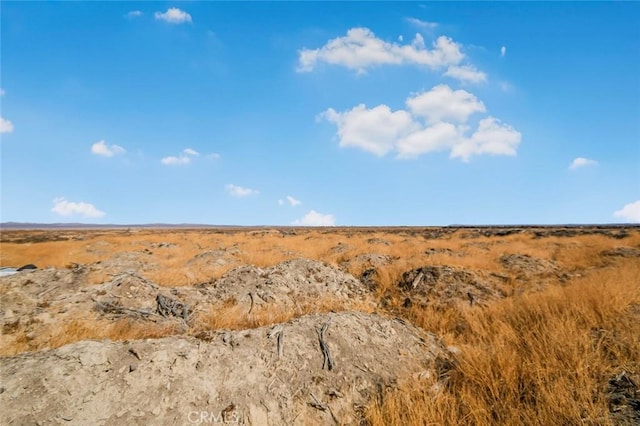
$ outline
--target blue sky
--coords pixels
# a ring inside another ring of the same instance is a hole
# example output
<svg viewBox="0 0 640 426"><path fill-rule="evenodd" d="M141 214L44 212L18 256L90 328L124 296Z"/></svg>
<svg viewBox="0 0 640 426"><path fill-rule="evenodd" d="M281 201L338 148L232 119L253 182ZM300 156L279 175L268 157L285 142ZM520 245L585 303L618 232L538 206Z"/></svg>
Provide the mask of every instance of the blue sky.
<svg viewBox="0 0 640 426"><path fill-rule="evenodd" d="M295 3L195 2L1 2L1 24L1 221L135 224L155 222L252 225L410 225L640 222L640 4L635 2L595 3L575 2Z"/></svg>

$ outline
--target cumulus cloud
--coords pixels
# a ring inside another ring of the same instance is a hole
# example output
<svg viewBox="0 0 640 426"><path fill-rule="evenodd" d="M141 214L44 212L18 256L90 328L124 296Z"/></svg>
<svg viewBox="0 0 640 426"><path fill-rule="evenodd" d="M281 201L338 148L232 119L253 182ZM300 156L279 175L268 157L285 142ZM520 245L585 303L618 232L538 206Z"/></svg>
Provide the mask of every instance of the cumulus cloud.
<svg viewBox="0 0 640 426"><path fill-rule="evenodd" d="M190 148L185 148L179 156L168 156L161 159L161 162L166 165L187 165L191 163L191 157L199 156L200 154L196 151Z"/></svg>
<svg viewBox="0 0 640 426"><path fill-rule="evenodd" d="M334 38L318 49L303 49L299 51L298 66L297 71L302 72L311 72L317 64L322 62L335 65L340 65L363 74L370 67L388 64L396 65L409 64L426 66L432 69L436 69L459 64L464 58L460 45L446 36L440 36L432 44L432 48L428 49L425 45L424 38L417 33L411 43L407 44L390 43L376 37L374 33L367 28L353 28L348 31L346 36Z"/></svg>
<svg viewBox="0 0 640 426"><path fill-rule="evenodd" d="M482 102L478 100L476 96L464 90L453 90L445 84L441 84L432 88L431 90L421 93L407 99L406 104L413 115L426 118L429 123L435 123L442 121L466 122L471 115L478 112L485 112L486 108Z"/></svg>
<svg viewBox="0 0 640 426"><path fill-rule="evenodd" d="M413 119L410 113L403 110L392 112L388 106L382 105L369 109L364 104L360 104L349 111L339 113L331 108L321 114L319 118L324 118L336 125L341 147L356 147L372 153L378 156L383 156L393 149L396 141L419 129L419 125Z"/></svg>
<svg viewBox="0 0 640 426"><path fill-rule="evenodd" d="M191 15L184 11L178 8L170 8L165 12L155 12L155 19L164 21L171 24L176 24L191 23L192 19Z"/></svg>
<svg viewBox="0 0 640 426"><path fill-rule="evenodd" d="M14 126L11 121L7 120L0 116L0 133L9 133L13 132L14 128Z"/></svg>
<svg viewBox="0 0 640 426"><path fill-rule="evenodd" d="M504 124L499 120L490 116L480 121L477 129L470 138L464 138L458 143L454 144L451 151L451 158L461 158L464 162L469 161L470 157L474 155L490 154L491 155L502 155L515 156L521 139L521 134L508 124Z"/></svg>
<svg viewBox="0 0 640 426"><path fill-rule="evenodd" d="M444 75L449 77L454 78L462 82L473 83L479 83L487 81L487 75L483 72L478 70L474 67L470 65L464 65L462 66L449 66L447 70Z"/></svg>
<svg viewBox="0 0 640 426"><path fill-rule="evenodd" d="M614 217L620 218L633 223L640 223L640 200L627 204L621 209L615 212L614 213Z"/></svg>
<svg viewBox="0 0 640 426"><path fill-rule="evenodd" d="M315 210L311 210L300 219L296 220L291 224L301 226L335 226L335 217L330 214L323 214L315 211Z"/></svg>
<svg viewBox="0 0 640 426"><path fill-rule="evenodd" d="M501 57L504 57L506 54L506 46L502 46L500 50Z"/></svg>
<svg viewBox="0 0 640 426"><path fill-rule="evenodd" d="M237 198L241 198L253 195L259 194L259 191L254 189L246 188L232 184L225 185L225 190L232 196Z"/></svg>
<svg viewBox="0 0 640 426"><path fill-rule="evenodd" d="M107 145L105 141L101 139L101 141L94 143L91 147L91 152L96 155L107 157L113 157L113 156L125 153L127 151L123 147L114 144L112 145Z"/></svg>
<svg viewBox="0 0 640 426"><path fill-rule="evenodd" d="M595 166L598 165L598 162L594 160L585 158L583 157L576 157L572 162L569 167L570 170L574 170L583 167L591 166Z"/></svg>
<svg viewBox="0 0 640 426"><path fill-rule="evenodd" d="M67 201L64 197L60 197L53 200L54 205L51 211L62 216L71 216L75 215L83 217L95 218L104 217L106 213L97 209L93 204L82 202L75 202Z"/></svg>
<svg viewBox="0 0 640 426"><path fill-rule="evenodd" d="M462 140L461 129L451 123L439 122L410 134L397 142L396 148L400 158L410 158L432 152L448 150L455 146Z"/></svg>
<svg viewBox="0 0 640 426"><path fill-rule="evenodd" d="M406 101L407 110L393 111L385 104L368 109L364 103L341 113L330 108L318 116L324 119L336 125L339 144L343 147L352 146L382 157L393 151L400 158L409 158L432 152L449 150L451 158L459 158L466 162L474 155L515 155L522 135L512 127L491 116L479 120L476 130L469 136L470 126L467 122L472 114L486 112L485 105L471 93L463 90L452 90L448 85L438 85L428 91L410 96Z"/></svg>
<svg viewBox="0 0 640 426"><path fill-rule="evenodd" d="M134 18L142 16L143 13L141 11L137 10L135 10L128 12L125 16L128 18Z"/></svg>
<svg viewBox="0 0 640 426"><path fill-rule="evenodd" d="M437 28L438 24L434 22L430 22L411 17L407 18L406 17L406 21L412 25L423 30L427 31L431 31Z"/></svg>

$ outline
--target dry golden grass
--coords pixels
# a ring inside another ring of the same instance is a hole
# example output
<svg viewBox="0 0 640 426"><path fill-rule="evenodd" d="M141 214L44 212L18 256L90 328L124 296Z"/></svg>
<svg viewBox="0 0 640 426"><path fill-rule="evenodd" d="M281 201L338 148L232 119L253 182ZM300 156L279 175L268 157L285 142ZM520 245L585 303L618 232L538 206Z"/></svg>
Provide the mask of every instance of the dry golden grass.
<svg viewBox="0 0 640 426"><path fill-rule="evenodd" d="M92 317L90 318L79 318L68 321L62 322L60 328L48 334L37 334L33 337L23 326L13 334L10 339L3 339L6 343L0 346L0 356L8 356L29 351L58 348L64 345L84 340L97 340L106 339L114 341L119 341L163 337L179 333L173 326L160 325L131 319L103 320Z"/></svg>
<svg viewBox="0 0 640 426"><path fill-rule="evenodd" d="M448 372L447 386L437 391L430 389L429 384L416 380L386 395L368 408L367 415L372 426L381 425L431 424L508 425L537 424L609 424L608 403L604 393L608 379L623 370L637 374L640 370L640 263L630 261L596 272L565 287L558 286L548 287L544 292L501 300L481 310L471 310L444 314L450 318L444 320L427 311L423 317L414 311L412 316L421 326L446 336L449 344L455 344L460 350L458 363Z"/></svg>
<svg viewBox="0 0 640 426"><path fill-rule="evenodd" d="M240 305L233 299L225 302L222 308L212 308L207 312L199 314L190 333L196 333L206 330L216 330L220 329L239 330L266 326L284 322L310 314L349 311L357 311L370 313L374 310L372 306L361 302L348 300L340 301L333 299L300 300L293 309L287 309L280 307L269 307L268 309L257 307L249 313L245 305Z"/></svg>

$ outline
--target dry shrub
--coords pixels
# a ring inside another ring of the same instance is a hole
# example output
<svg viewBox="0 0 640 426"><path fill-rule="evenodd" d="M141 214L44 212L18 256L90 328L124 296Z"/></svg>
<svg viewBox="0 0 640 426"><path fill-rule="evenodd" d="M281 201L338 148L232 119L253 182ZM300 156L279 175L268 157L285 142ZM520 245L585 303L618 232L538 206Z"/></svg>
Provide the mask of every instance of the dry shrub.
<svg viewBox="0 0 640 426"><path fill-rule="evenodd" d="M640 329L640 264L629 262L622 267L602 270L565 287L553 286L540 293L502 300L483 309L460 312L466 327L453 339L461 351L457 363L450 372L445 386L437 393L416 380L386 395L368 407L367 416L371 425L445 424L501 424L510 425L533 424L609 424L608 403L605 393L606 381L621 370L640 374L640 346L638 342ZM431 316L422 320L422 325L430 329L442 327L442 322Z"/></svg>

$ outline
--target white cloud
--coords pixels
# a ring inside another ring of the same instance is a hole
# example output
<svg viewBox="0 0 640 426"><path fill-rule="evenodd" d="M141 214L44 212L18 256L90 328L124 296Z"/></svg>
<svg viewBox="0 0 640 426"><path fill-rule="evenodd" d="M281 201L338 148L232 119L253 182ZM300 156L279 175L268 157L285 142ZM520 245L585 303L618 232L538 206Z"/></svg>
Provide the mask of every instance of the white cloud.
<svg viewBox="0 0 640 426"><path fill-rule="evenodd" d="M71 202L62 197L53 199L54 206L51 211L62 216L69 216L76 215L85 217L96 218L104 216L106 213L97 209L93 204L82 202Z"/></svg>
<svg viewBox="0 0 640 426"><path fill-rule="evenodd" d="M200 154L196 151L190 148L187 148L183 150L183 153L190 156L199 156Z"/></svg>
<svg viewBox="0 0 640 426"><path fill-rule="evenodd" d="M279 203L277 204L281 206L285 204L284 200L280 199L277 201Z"/></svg>
<svg viewBox="0 0 640 426"><path fill-rule="evenodd" d="M477 112L485 112L486 108L482 102L478 100L476 96L464 90L458 90L454 91L447 85L441 84L426 92L421 93L407 99L406 103L408 108L414 115L426 118L429 123L436 123L440 121L452 121L464 123L468 120L469 116Z"/></svg>
<svg viewBox="0 0 640 426"><path fill-rule="evenodd" d="M200 154L196 151L190 148L185 148L179 156L168 156L161 159L161 162L166 165L187 165L191 163L191 157L199 156Z"/></svg>
<svg viewBox="0 0 640 426"><path fill-rule="evenodd" d="M162 164L169 165L185 165L190 164L191 160L190 157L183 155L179 156L168 156L161 159Z"/></svg>
<svg viewBox="0 0 640 426"><path fill-rule="evenodd" d="M398 41L401 42L403 42L404 39L402 35L399 35L398 37Z"/></svg>
<svg viewBox="0 0 640 426"><path fill-rule="evenodd" d="M506 46L502 46L500 50L501 57L504 57L506 54Z"/></svg>
<svg viewBox="0 0 640 426"><path fill-rule="evenodd" d="M259 194L259 191L252 189L239 186L232 184L228 184L224 186L226 190L232 197L240 198Z"/></svg>
<svg viewBox="0 0 640 426"><path fill-rule="evenodd" d="M569 167L570 170L574 170L578 168L590 166L594 166L598 165L598 162L594 160L589 159L582 157L576 157L572 162Z"/></svg>
<svg viewBox="0 0 640 426"><path fill-rule="evenodd" d="M299 205L303 203L302 202L289 195L287 195L286 198L290 205L294 207Z"/></svg>
<svg viewBox="0 0 640 426"><path fill-rule="evenodd" d="M154 15L157 20L162 20L168 23L173 24L180 24L188 22L191 23L192 19L191 15L177 8L169 8L165 13L157 12Z"/></svg>
<svg viewBox="0 0 640 426"><path fill-rule="evenodd" d="M0 133L9 133L13 132L14 128L14 126L11 121L7 120L0 116Z"/></svg>
<svg viewBox="0 0 640 426"><path fill-rule="evenodd" d="M621 218L627 221L634 223L640 223L640 200L627 204L620 210L614 212L614 217Z"/></svg>
<svg viewBox="0 0 640 426"><path fill-rule="evenodd" d="M433 125L412 133L406 137L398 141L397 146L398 156L402 158L409 158L418 156L426 153L446 150L451 148L460 142L461 136L461 130L457 127L450 123L440 122Z"/></svg>
<svg viewBox="0 0 640 426"><path fill-rule="evenodd" d="M379 156L383 156L393 149L395 142L412 132L419 129L419 125L413 121L410 113L403 110L392 112L388 106L380 105L368 110L364 104L360 104L349 111L339 113L330 108L319 116L337 125L341 147L351 146L359 148Z"/></svg>
<svg viewBox="0 0 640 426"><path fill-rule="evenodd" d="M440 36L432 43L432 49L427 49L422 36L417 33L411 44L400 44L387 42L376 37L374 33L367 28L353 28L348 31L346 36L333 39L327 42L323 47L316 49L303 49L299 51L298 72L311 72L319 62L324 62L330 64L343 66L361 73L365 73L367 68L379 65L390 64L398 65L405 64L423 65L433 69L459 64L464 58L460 45L446 36Z"/></svg>
<svg viewBox="0 0 640 426"><path fill-rule="evenodd" d="M472 114L486 111L485 105L472 94L463 90L453 91L449 86L439 85L426 92L409 97L406 102L408 110L393 111L384 104L369 109L363 104L341 113L330 108L319 116L337 125L337 136L341 147L355 147L379 156L395 151L398 158L409 158L432 152L450 150L450 158L459 158L466 162L474 155L515 155L521 139L521 134L512 127L491 116L481 119L474 133L468 137L467 133L471 128L466 123Z"/></svg>
<svg viewBox="0 0 640 426"><path fill-rule="evenodd" d="M491 155L502 155L515 156L521 139L521 134L509 125L501 123L501 121L491 116L480 121L477 129L470 138L465 138L459 143L453 146L451 153L452 158L460 158L466 162L474 155L490 154Z"/></svg>
<svg viewBox="0 0 640 426"><path fill-rule="evenodd" d="M335 217L330 214L324 214L311 210L300 219L293 222L292 225L307 226L335 226Z"/></svg>
<svg viewBox="0 0 640 426"><path fill-rule="evenodd" d="M91 147L91 152L94 154L107 157L112 157L116 155L125 153L127 151L123 147L116 145L107 145L104 140L94 143Z"/></svg>
<svg viewBox="0 0 640 426"><path fill-rule="evenodd" d="M449 66L447 70L443 75L454 78L462 82L477 83L484 82L487 80L487 76L484 72L477 70L474 66L468 65L461 66Z"/></svg>
<svg viewBox="0 0 640 426"><path fill-rule="evenodd" d="M207 154L206 157L212 159L216 160L222 157L221 156L221 155L217 153L209 153L211 154Z"/></svg>
<svg viewBox="0 0 640 426"><path fill-rule="evenodd" d="M141 11L137 10L135 10L128 12L125 16L128 18L134 18L142 16L143 13Z"/></svg>
<svg viewBox="0 0 640 426"><path fill-rule="evenodd" d="M429 22L420 20L420 19L409 17L410 18L406 18L406 21L411 24L418 28L428 31L431 31L437 28L438 24L434 22Z"/></svg>

